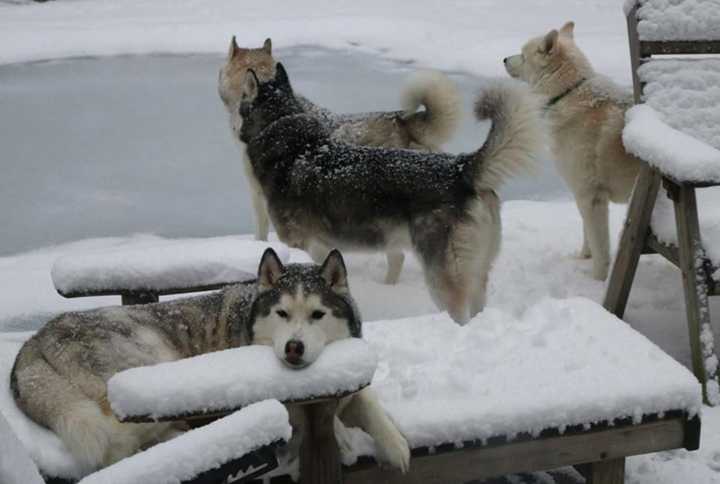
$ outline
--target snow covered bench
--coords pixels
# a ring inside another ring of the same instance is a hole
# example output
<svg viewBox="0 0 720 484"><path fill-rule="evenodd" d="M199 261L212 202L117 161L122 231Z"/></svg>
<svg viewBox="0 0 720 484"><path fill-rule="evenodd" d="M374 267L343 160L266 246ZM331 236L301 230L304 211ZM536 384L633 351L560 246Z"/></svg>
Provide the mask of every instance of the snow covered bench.
<svg viewBox="0 0 720 484"><path fill-rule="evenodd" d="M234 236L213 238L141 242L112 249L62 257L55 262L51 273L53 282L58 293L67 298L88 296L121 295L123 304L138 304L158 301L159 296L165 295L214 290L230 284L255 280L258 263L265 249L270 245L285 263L289 257L289 249L281 243L260 242Z"/></svg>
<svg viewBox="0 0 720 484"><path fill-rule="evenodd" d="M364 324L365 337L379 361L358 341L333 342L314 365L302 371L283 369L269 348L243 348L120 373L109 382L112 409L123 419L134 421L189 417L188 410L199 416L218 415L252 401L273 396L281 400L297 402L316 410L310 434L316 437L303 446L307 461L301 472L301 482L396 483L457 483L510 473L578 465L594 484L622 483L625 456L676 448L696 449L699 443L701 388L690 372L637 332L587 299L548 300L530 309L520 318L490 308L465 327L456 326L445 314ZM372 383L383 404L412 447L411 471L405 475L378 468L373 459L373 444L365 434L356 432L352 455L343 455L344 468L338 465L331 418L334 399L365 385L374 371ZM322 465L323 472L307 470ZM174 382L169 375L184 375ZM216 372L217 365L230 373Z"/></svg>
<svg viewBox="0 0 720 484"><path fill-rule="evenodd" d="M637 0L626 2L634 90L636 106L628 110L623 137L625 148L644 162L634 189L618 250L608 282L604 306L620 318L624 313L640 254L660 254L677 266L682 272L694 374L702 382L705 401L715 404L720 403L718 360L714 341L720 341L720 327L711 325L708 297L720 294L720 213L716 207L720 195L714 187L720 185L720 58L699 57L693 58L691 54L720 54L720 3L716 0ZM696 188L705 188L701 201L702 210L698 211ZM668 54L685 54L684 58L657 58ZM659 194L662 185L667 195Z"/></svg>

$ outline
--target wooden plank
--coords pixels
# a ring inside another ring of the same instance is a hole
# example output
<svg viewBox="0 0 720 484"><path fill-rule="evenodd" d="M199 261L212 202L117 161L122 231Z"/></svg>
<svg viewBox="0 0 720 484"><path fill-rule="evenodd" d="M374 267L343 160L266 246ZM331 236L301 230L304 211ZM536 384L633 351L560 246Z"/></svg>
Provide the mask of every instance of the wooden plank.
<svg viewBox="0 0 720 484"><path fill-rule="evenodd" d="M679 267L679 255L677 246L666 244L660 241L654 233L649 228L646 238L646 248L650 249L655 253L661 255L666 259L673 263L674 265Z"/></svg>
<svg viewBox="0 0 720 484"><path fill-rule="evenodd" d="M641 58L639 38L637 30L637 12L638 6L636 3L628 13L626 18L628 31L628 36L630 52L631 68L633 83L633 90L635 103L637 104L641 102L642 90L642 85L638 73Z"/></svg>
<svg viewBox="0 0 720 484"><path fill-rule="evenodd" d="M148 291L149 292L136 292L121 294L121 301L122 305L133 305L155 303L159 302L159 296L157 293Z"/></svg>
<svg viewBox="0 0 720 484"><path fill-rule="evenodd" d="M673 198L679 246L679 267L682 272L686 311L692 358L693 372L703 386L703 397L706 403L720 403L708 401L707 387L706 382L717 379L717 374L709 374L705 365L705 361L716 356L715 346L712 341L702 338L703 328L712 328L709 309L707 280L710 276L707 271L707 259L701 240L694 187L687 185L675 185Z"/></svg>
<svg viewBox="0 0 720 484"><path fill-rule="evenodd" d="M339 448L335 437L334 422L338 401L334 400L329 402L315 403L304 407L307 419L307 424L304 430L300 450L300 478L301 484L342 484L342 468Z"/></svg>
<svg viewBox="0 0 720 484"><path fill-rule="evenodd" d="M650 219L660 185L661 178L658 171L643 162L634 187L616 256L613 262L604 297L603 306L610 312L621 318L624 314L639 259L645 245L645 239L649 229Z"/></svg>
<svg viewBox="0 0 720 484"><path fill-rule="evenodd" d="M589 472L586 478L586 484L624 484L625 466L625 458L620 458L616 459L613 459L591 463L589 467Z"/></svg>
<svg viewBox="0 0 720 484"><path fill-rule="evenodd" d="M462 483L476 479L483 479L513 473L538 471L579 464L616 460L629 456L683 447L687 440L688 421L682 416L633 425L616 427L608 426L599 430L520 441L515 441L453 450L445 453L417 455L414 450L409 472L404 475L397 472L385 471L370 463L358 464L346 469L343 482L350 484L439 484Z"/></svg>
<svg viewBox="0 0 720 484"><path fill-rule="evenodd" d="M707 40L687 41L678 40L674 41L639 41L639 48L641 57L648 57L654 55L691 55L714 54L720 53L720 40Z"/></svg>

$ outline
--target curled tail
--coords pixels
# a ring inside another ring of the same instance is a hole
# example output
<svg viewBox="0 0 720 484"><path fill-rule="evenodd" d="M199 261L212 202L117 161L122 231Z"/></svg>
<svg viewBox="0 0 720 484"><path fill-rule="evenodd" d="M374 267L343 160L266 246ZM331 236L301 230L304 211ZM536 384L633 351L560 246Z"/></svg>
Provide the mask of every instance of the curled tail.
<svg viewBox="0 0 720 484"><path fill-rule="evenodd" d="M511 177L524 172L529 173L533 171L538 157L545 149L547 137L541 115L540 99L531 93L529 88L513 81L496 81L489 84L481 93L475 104L475 114L478 120L490 119L493 125L482 148L473 156L475 163L470 167L476 189L481 190L486 189L496 190Z"/></svg>
<svg viewBox="0 0 720 484"><path fill-rule="evenodd" d="M459 93L455 83L442 73L435 71L425 71L416 75L404 89L402 99L404 114L403 119L412 137L418 143L434 151L449 140L457 128L462 113ZM420 106L425 107L424 111L417 111Z"/></svg>

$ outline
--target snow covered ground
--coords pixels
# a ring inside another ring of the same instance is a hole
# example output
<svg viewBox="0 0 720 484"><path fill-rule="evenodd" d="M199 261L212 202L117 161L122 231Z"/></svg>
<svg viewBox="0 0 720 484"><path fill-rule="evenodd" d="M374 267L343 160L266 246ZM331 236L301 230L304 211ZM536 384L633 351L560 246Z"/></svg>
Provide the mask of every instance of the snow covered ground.
<svg viewBox="0 0 720 484"><path fill-rule="evenodd" d="M61 299L53 290L49 271L56 257L115 246L129 240L156 240L154 235L126 235L141 231L177 236L218 235L249 231L249 210L237 152L229 139L224 114L214 91L216 72L230 36L236 34L240 44L257 45L270 35L301 92L337 111L396 108L399 89L408 73L420 66L450 70L468 99L485 76L505 76L500 59L518 51L524 40L575 19L577 41L599 70L625 86L631 81L622 0L471 0L448 3L406 0L259 2L177 0L171 3L136 0L60 0L43 4L0 0L0 83L0 144L3 148L0 207L0 331L35 329L56 312L119 303L118 298ZM503 208L503 249L491 276L489 307L521 316L529 306L545 298L585 297L600 301L604 285L590 278L590 263L573 258L581 243L580 217L552 171L516 186ZM626 316L628 322L684 364L690 364L680 277L674 267L652 255L641 262ZM350 255L351 287L366 321L433 313L416 260L409 258L398 286L382 285L385 266L383 255ZM627 482L634 484L720 483L720 410L704 408L702 449L694 453L675 451L629 459ZM450 150L469 149L482 143L487 127L466 123ZM571 472L512 477L502 482L553 483L577 482ZM92 59L20 65L30 61L127 54L180 54L184 56ZM613 207L610 226L616 239L625 208ZM711 311L720 316L720 304L713 300Z"/></svg>

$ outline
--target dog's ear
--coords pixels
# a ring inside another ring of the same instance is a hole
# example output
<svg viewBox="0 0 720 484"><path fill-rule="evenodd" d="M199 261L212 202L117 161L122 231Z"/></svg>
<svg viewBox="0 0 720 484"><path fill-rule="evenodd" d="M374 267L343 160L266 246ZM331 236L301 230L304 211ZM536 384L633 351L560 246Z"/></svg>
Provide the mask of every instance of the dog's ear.
<svg viewBox="0 0 720 484"><path fill-rule="evenodd" d="M271 38L267 38L264 42L262 49L269 55L272 55L272 43Z"/></svg>
<svg viewBox="0 0 720 484"><path fill-rule="evenodd" d="M258 270L258 283L260 290L265 290L272 289L276 285L278 280L284 271L284 267L276 253L272 248L267 248L264 253L261 259Z"/></svg>
<svg viewBox="0 0 720 484"><path fill-rule="evenodd" d="M337 249L333 249L326 258L321 267L321 275L330 288L337 293L347 293L349 290L347 276L347 272L343 257Z"/></svg>
<svg viewBox="0 0 720 484"><path fill-rule="evenodd" d="M241 50L237 44L235 35L234 37L233 35L228 50L228 59L232 59L236 57L240 51Z"/></svg>
<svg viewBox="0 0 720 484"><path fill-rule="evenodd" d="M290 92L292 91L289 78L287 73L282 63L277 62L276 66L276 70L275 81L279 87L283 87L285 91Z"/></svg>
<svg viewBox="0 0 720 484"><path fill-rule="evenodd" d="M553 29L545 36L541 44L541 48L543 52L549 54L553 54L556 52L558 44L559 34L557 30Z"/></svg>
<svg viewBox="0 0 720 484"><path fill-rule="evenodd" d="M254 70L249 68L245 76L243 91L249 99L254 99L257 95L259 90L259 86L260 82Z"/></svg>
<svg viewBox="0 0 720 484"><path fill-rule="evenodd" d="M560 35L571 38L574 38L574 31L575 23L572 21L568 21L561 27L560 31Z"/></svg>

